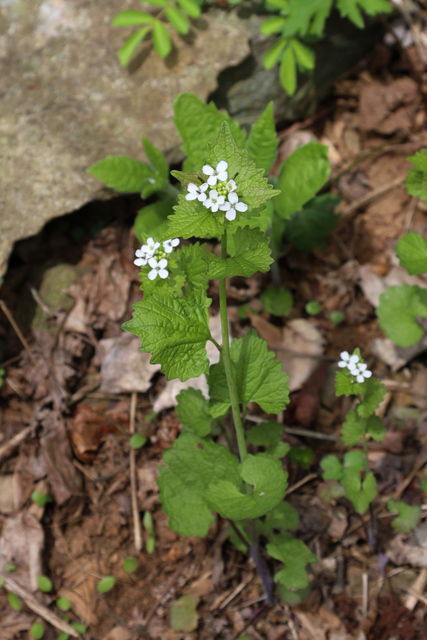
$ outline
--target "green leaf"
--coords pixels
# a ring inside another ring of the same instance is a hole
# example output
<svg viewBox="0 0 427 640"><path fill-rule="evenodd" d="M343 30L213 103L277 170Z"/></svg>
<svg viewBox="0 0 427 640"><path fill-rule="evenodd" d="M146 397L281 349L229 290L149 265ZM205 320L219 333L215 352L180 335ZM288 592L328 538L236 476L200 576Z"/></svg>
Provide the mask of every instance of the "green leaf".
<svg viewBox="0 0 427 640"><path fill-rule="evenodd" d="M293 49L289 46L288 46L285 51L280 64L280 70L279 72L280 82L282 86L289 95L293 95L295 93L297 84L297 73L295 57Z"/></svg>
<svg viewBox="0 0 427 640"><path fill-rule="evenodd" d="M134 231L136 236L141 243L145 243L148 238L152 237L159 241L166 239L168 227L168 216L170 215L176 200L171 198L157 200L157 201L139 210L134 225Z"/></svg>
<svg viewBox="0 0 427 640"><path fill-rule="evenodd" d="M282 165L277 185L281 192L279 196L274 199L274 208L280 216L287 219L296 211L300 210L303 205L313 198L329 177L330 171L330 166L328 158L328 148L324 145L314 142L310 143L298 148Z"/></svg>
<svg viewBox="0 0 427 640"><path fill-rule="evenodd" d="M169 178L169 167L164 155L158 148L154 147L145 136L142 136L142 140L144 148L145 153L153 169L158 172L163 179L168 180Z"/></svg>
<svg viewBox="0 0 427 640"><path fill-rule="evenodd" d="M56 604L61 611L66 612L70 610L71 606L71 604L68 598L64 597L61 597L56 600Z"/></svg>
<svg viewBox="0 0 427 640"><path fill-rule="evenodd" d="M425 478L422 483L421 487L423 491L427 493L427 478Z"/></svg>
<svg viewBox="0 0 427 640"><path fill-rule="evenodd" d="M31 626L30 630L30 634L33 639L34 640L41 640L41 639L44 635L45 631L43 623L40 621L38 621Z"/></svg>
<svg viewBox="0 0 427 640"><path fill-rule="evenodd" d="M345 490L346 497L351 501L357 513L363 515L367 510L371 502L373 501L377 494L376 480L372 472L367 473L363 481L362 480L359 473L355 472L348 472L342 476L341 483Z"/></svg>
<svg viewBox="0 0 427 640"><path fill-rule="evenodd" d="M188 19L174 6L170 6L165 12L167 18L170 23L180 34L184 35L188 34L190 27L190 23Z"/></svg>
<svg viewBox="0 0 427 640"><path fill-rule="evenodd" d="M97 587L97 591L101 593L106 593L112 590L115 585L117 579L113 576L106 576L98 582Z"/></svg>
<svg viewBox="0 0 427 640"><path fill-rule="evenodd" d="M112 26L118 26L122 27L137 26L144 24L150 24L154 22L154 18L151 14L136 10L127 10L119 13L115 17L112 21Z"/></svg>
<svg viewBox="0 0 427 640"><path fill-rule="evenodd" d="M200 390L189 388L181 391L177 397L177 409L178 418L184 426L192 430L198 436L203 437L209 434L212 428L213 418L208 412L208 402Z"/></svg>
<svg viewBox="0 0 427 640"><path fill-rule="evenodd" d="M4 570L6 572L12 572L16 570L17 566L16 564L12 563L5 565Z"/></svg>
<svg viewBox="0 0 427 640"><path fill-rule="evenodd" d="M315 65L315 54L313 50L308 47L304 45L298 40L292 39L290 43L295 55L296 60L298 64L302 70L310 70L314 69Z"/></svg>
<svg viewBox="0 0 427 640"><path fill-rule="evenodd" d="M281 286L277 288L272 287L266 290L262 293L260 300L265 310L272 315L280 317L288 315L293 307L293 297L289 290Z"/></svg>
<svg viewBox="0 0 427 640"><path fill-rule="evenodd" d="M139 433L134 433L136 434L133 434L129 441L129 444L132 449L139 449L143 447L147 441L147 438L143 436L143 435Z"/></svg>
<svg viewBox="0 0 427 640"><path fill-rule="evenodd" d="M186 295L190 294L196 291L201 291L205 292L207 288L209 279L208 268L208 263L205 259L207 245L196 243L182 247L176 254L177 263L179 268L185 276L186 286Z"/></svg>
<svg viewBox="0 0 427 640"><path fill-rule="evenodd" d="M297 510L288 502L282 501L267 514L264 521L259 523L259 529L262 534L268 538L272 537L279 530L282 534L286 531L296 531L299 523L299 515Z"/></svg>
<svg viewBox="0 0 427 640"><path fill-rule="evenodd" d="M344 316L343 312L337 310L337 311L332 312L329 317L329 319L332 323L337 324L339 324L344 321L345 316Z"/></svg>
<svg viewBox="0 0 427 640"><path fill-rule="evenodd" d="M271 257L271 251L269 247L269 238L263 233L257 229L251 229L247 225L246 227L237 229L234 235L235 254L231 257L226 259L221 259L212 253L205 253L205 259L209 267L209 279L222 279L226 277L240 276L249 277L258 271L263 272L267 272L273 260Z"/></svg>
<svg viewBox="0 0 427 640"><path fill-rule="evenodd" d="M242 338L233 340L231 344L231 357L236 383L239 402L245 405L249 402L255 402L267 413L277 413L285 408L289 401L288 375L282 371L282 364L275 359L274 353L268 351L267 342L259 337L253 328ZM210 391L211 405L220 404L226 411L230 405L229 393L222 355L220 362L211 366L208 379Z"/></svg>
<svg viewBox="0 0 427 640"><path fill-rule="evenodd" d="M390 499L386 507L391 511L398 511L398 516L391 522L392 526L397 532L402 534L407 533L416 527L421 517L421 508L417 505L411 506L402 501L397 502L393 499Z"/></svg>
<svg viewBox="0 0 427 640"><path fill-rule="evenodd" d="M140 2L145 3L147 2L148 3L153 5L157 7L164 8L168 4L168 0L139 0Z"/></svg>
<svg viewBox="0 0 427 640"><path fill-rule="evenodd" d="M396 345L403 347L407 347L412 345L419 341L424 336L424 330L416 321L417 316L427 317L427 290L421 288L417 286L405 285L396 285L388 288L380 297L380 303L377 309L377 314L380 326L383 330L387 337L391 339Z"/></svg>
<svg viewBox="0 0 427 640"><path fill-rule="evenodd" d="M50 502L52 502L52 497L50 493L49 492L43 493L38 491L34 491L31 495L31 498L33 502L39 506L43 507Z"/></svg>
<svg viewBox="0 0 427 640"><path fill-rule="evenodd" d="M205 537L214 519L212 512L205 499L205 494L210 484L218 482L224 478L237 485L241 482L238 470L238 460L226 447L217 444L210 440L202 440L194 434L188 432L180 435L169 449L163 455L163 461L168 467L159 466L158 483L163 510L169 517L169 527L183 536L194 536Z"/></svg>
<svg viewBox="0 0 427 640"><path fill-rule="evenodd" d="M306 312L310 315L316 315L320 313L321 309L320 305L317 301L313 300L306 303L305 308Z"/></svg>
<svg viewBox="0 0 427 640"><path fill-rule="evenodd" d="M374 414L375 411L381 403L386 392L386 387L377 379L372 377L361 384L364 391L363 401L362 399L357 407L358 414L363 418L366 418Z"/></svg>
<svg viewBox="0 0 427 640"><path fill-rule="evenodd" d="M287 473L283 471L281 462L264 453L260 453L254 456L249 455L239 467L239 472L242 479L247 485L253 486L253 492L248 494L243 487L229 479L210 484L206 492L206 499L211 508L218 512L222 517L234 520L252 519L263 516L280 502L284 497L287 484Z"/></svg>
<svg viewBox="0 0 427 640"><path fill-rule="evenodd" d="M135 303L133 318L123 325L123 329L135 334L142 339L141 349L152 353L151 364L160 364L168 380L177 377L182 381L208 372L209 364L206 353L206 343L210 336L208 307L211 301L205 295L199 294L185 297L175 294L169 296L153 294L146 299Z"/></svg>
<svg viewBox="0 0 427 640"><path fill-rule="evenodd" d="M258 168L262 168L268 173L277 156L278 138L276 132L273 109L273 103L270 102L264 112L252 126L247 143L247 148L250 159L255 163Z"/></svg>
<svg viewBox="0 0 427 640"><path fill-rule="evenodd" d="M47 576L43 575L42 575L37 578L37 584L40 591L48 593L52 591L53 587L52 581Z"/></svg>
<svg viewBox="0 0 427 640"><path fill-rule="evenodd" d="M159 20L154 20L153 25L153 42L154 48L156 52L160 57L165 58L168 56L171 51L172 47L170 37L163 23Z"/></svg>
<svg viewBox="0 0 427 640"><path fill-rule="evenodd" d="M365 461L364 454L360 450L350 451L344 454L344 463L343 465L344 469L344 473L349 472L359 472L364 470L365 466Z"/></svg>
<svg viewBox="0 0 427 640"><path fill-rule="evenodd" d="M207 144L215 140L222 122L227 122L238 147L245 147L246 134L236 121L232 120L226 112L220 112L212 102L207 105L198 97L194 94L181 93L174 102L174 123L183 142L182 150L186 153L193 169L200 169L205 162L207 154Z"/></svg>
<svg viewBox="0 0 427 640"><path fill-rule="evenodd" d="M279 582L289 588L300 589L306 587L308 583L308 578L306 572L306 564L317 562L317 558L306 546L301 540L291 538L283 542L279 545L270 543L266 546L267 552L270 556L282 562L285 566L277 572L274 577L275 582Z"/></svg>
<svg viewBox="0 0 427 640"><path fill-rule="evenodd" d="M282 30L283 26L286 22L286 18L282 16L276 15L268 18L262 23L260 28L260 32L265 35L270 35L274 33L277 33Z"/></svg>
<svg viewBox="0 0 427 640"><path fill-rule="evenodd" d="M321 36L323 33L325 21L331 12L332 4L332 0L304 0L304 3L299 0L289 0L287 7L287 12L288 18L285 26L283 30L284 35L288 36L292 36L298 33L303 36L307 34Z"/></svg>
<svg viewBox="0 0 427 640"><path fill-rule="evenodd" d="M178 3L181 9L186 13L192 18L198 18L201 14L201 9L195 0L178 0Z"/></svg>
<svg viewBox="0 0 427 640"><path fill-rule="evenodd" d="M324 248L326 239L330 233L338 224L339 218L334 212L335 207L341 202L341 197L328 193L317 197L308 202L303 209L295 212L288 221L286 225L285 231L287 239L291 242L299 249L303 251L312 251L315 247Z"/></svg>
<svg viewBox="0 0 427 640"><path fill-rule="evenodd" d="M407 159L414 164L413 168L409 169L405 185L410 195L421 198L423 201L427 200L427 149L422 149L421 151L416 153L415 155Z"/></svg>
<svg viewBox="0 0 427 640"><path fill-rule="evenodd" d="M320 466L323 470L323 480L340 480L343 472L342 470L342 466L337 457L337 456L331 454L324 457L320 462Z"/></svg>
<svg viewBox="0 0 427 640"><path fill-rule="evenodd" d="M361 417L355 409L348 411L346 419L343 425L342 434L343 443L347 446L352 446L358 443L363 434L369 433L375 441L380 441L384 438L385 432L385 428L381 420L377 416L371 415L366 418Z"/></svg>
<svg viewBox="0 0 427 640"><path fill-rule="evenodd" d="M364 28L364 21L360 9L362 9L371 16L381 13L390 13L392 9L391 5L388 0L337 0L337 6L343 18L347 17L351 21L360 28Z"/></svg>
<svg viewBox="0 0 427 640"><path fill-rule="evenodd" d="M80 634L84 634L86 631L86 626L79 622L75 622L70 625Z"/></svg>
<svg viewBox="0 0 427 640"><path fill-rule="evenodd" d="M267 448L267 453L271 456L280 459L286 456L290 449L290 446L286 443L280 441L285 427L275 422L269 421L257 425L251 428L247 433L247 442L257 447L264 446Z"/></svg>
<svg viewBox="0 0 427 640"><path fill-rule="evenodd" d="M147 34L151 31L151 27L143 27L135 32L130 36L126 39L124 43L120 49L118 54L119 60L122 66L126 66L129 62L134 54L138 46L143 40Z"/></svg>
<svg viewBox="0 0 427 640"><path fill-rule="evenodd" d="M131 574L136 572L138 568L138 564L136 559L131 556L127 556L123 562L123 567L124 571L128 574Z"/></svg>
<svg viewBox="0 0 427 640"><path fill-rule="evenodd" d="M309 469L309 468L315 457L314 450L310 447L292 447L289 452L289 459L294 463L300 466L304 469Z"/></svg>
<svg viewBox="0 0 427 640"><path fill-rule="evenodd" d="M408 273L412 275L418 275L427 272L427 242L419 233L409 232L402 237L399 241L396 248L396 253L402 266L407 269Z"/></svg>
<svg viewBox="0 0 427 640"><path fill-rule="evenodd" d="M10 606L16 611L21 611L22 609L22 605L20 599L13 593L9 592L7 595L8 601Z"/></svg>
<svg viewBox="0 0 427 640"><path fill-rule="evenodd" d="M272 69L282 58L284 50L288 42L286 39L280 39L268 50L264 56L263 61L264 67L268 70Z"/></svg>
<svg viewBox="0 0 427 640"><path fill-rule="evenodd" d="M171 628L175 631L181 631L190 632L196 630L198 625L198 617L197 608L199 601L199 597L192 594L188 594L180 597L179 599L172 603L171 610Z"/></svg>
<svg viewBox="0 0 427 640"><path fill-rule="evenodd" d="M214 214L201 203L196 200L192 201L186 200L184 195L180 194L178 198L178 205L174 207L175 213L169 217L169 229L170 237L178 236L185 238L198 237L205 238L221 236L224 230L224 212L218 212L218 216Z"/></svg>
<svg viewBox="0 0 427 640"><path fill-rule="evenodd" d="M107 156L105 159L91 166L87 172L102 182L108 187L113 189L120 193L140 193L145 179L148 177L153 177L153 172L147 165L137 160L124 156Z"/></svg>

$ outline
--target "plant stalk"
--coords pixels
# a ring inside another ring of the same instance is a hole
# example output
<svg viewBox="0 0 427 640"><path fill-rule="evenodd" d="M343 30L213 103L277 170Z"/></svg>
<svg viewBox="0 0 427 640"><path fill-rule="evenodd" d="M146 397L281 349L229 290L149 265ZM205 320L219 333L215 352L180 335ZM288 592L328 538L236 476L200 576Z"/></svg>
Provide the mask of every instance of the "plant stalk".
<svg viewBox="0 0 427 640"><path fill-rule="evenodd" d="M220 316L221 320L222 338L222 354L229 392L234 425L238 447L240 459L242 463L247 457L247 452L243 426L240 409L235 378L231 360L229 338L226 292L226 278L219 281ZM226 260L227 254L227 233L225 230L221 240L221 258Z"/></svg>

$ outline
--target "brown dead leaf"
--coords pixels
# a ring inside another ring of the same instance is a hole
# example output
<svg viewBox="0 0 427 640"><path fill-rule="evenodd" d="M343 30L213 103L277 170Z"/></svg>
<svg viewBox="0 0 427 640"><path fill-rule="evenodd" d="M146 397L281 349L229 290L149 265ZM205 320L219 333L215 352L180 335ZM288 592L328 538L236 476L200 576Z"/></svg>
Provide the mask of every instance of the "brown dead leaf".
<svg viewBox="0 0 427 640"><path fill-rule="evenodd" d="M408 564L415 567L423 568L427 568L427 523L417 526L414 531L406 541L406 536L400 535L396 535L391 541L387 550L387 555L394 564L398 566Z"/></svg>
<svg viewBox="0 0 427 640"><path fill-rule="evenodd" d="M0 636L0 640L16 640L16 638L21 637L21 633L29 630L33 622L33 617L21 611L19 612L10 610L1 618Z"/></svg>
<svg viewBox="0 0 427 640"><path fill-rule="evenodd" d="M289 387L291 392L301 388L301 387L317 367L319 360L315 356L323 355L324 347L324 339L317 327L306 319L295 319L288 322L283 331L282 349L276 353L278 358L283 364L283 370L289 374Z"/></svg>
<svg viewBox="0 0 427 640"><path fill-rule="evenodd" d="M150 364L151 354L141 351L139 347L141 342L139 337L129 333L124 333L118 337L105 339L99 342L99 347L103 354L101 368L101 392L116 394L136 392L144 393L150 388L152 376L161 369L160 364Z"/></svg>
<svg viewBox="0 0 427 640"><path fill-rule="evenodd" d="M89 559L83 561L81 557L78 562L71 561L65 569L64 578L64 587L60 589L58 596L68 598L72 605L72 609L81 620L86 624L90 624L94 625L98 624L98 620L94 610L94 598L96 586L98 581L97 577L99 568L97 563Z"/></svg>
<svg viewBox="0 0 427 640"><path fill-rule="evenodd" d="M76 512L83 504L83 494L82 490L83 486L82 477L73 464L72 459L72 454L67 432L63 421L57 413L51 412L43 421L44 432L41 438L41 443L43 451L44 461L48 476L49 483L56 503L62 505L69 500L69 507L72 512Z"/></svg>
<svg viewBox="0 0 427 640"><path fill-rule="evenodd" d="M0 513L7 514L11 513L14 508L14 486L13 475L2 475L0 478Z"/></svg>
<svg viewBox="0 0 427 640"><path fill-rule="evenodd" d="M121 626L116 626L118 627L115 627L110 631L103 638L103 640L129 640L133 636L132 635L128 630Z"/></svg>
<svg viewBox="0 0 427 640"><path fill-rule="evenodd" d="M360 95L360 115L361 127L366 131L375 131L382 134L389 135L398 131L406 133L410 130L416 112L420 102L419 90L415 81L408 77L397 78L387 86L377 81L362 85Z"/></svg>
<svg viewBox="0 0 427 640"><path fill-rule="evenodd" d="M22 586L33 592L37 589L37 578L43 574L41 560L44 543L44 531L37 519L24 510L15 516L11 516L6 519L4 523L0 539L0 574L3 573L6 565L11 563L16 564L16 570L14 572L14 578Z"/></svg>
<svg viewBox="0 0 427 640"><path fill-rule="evenodd" d="M68 429L74 453L79 460L85 463L91 462L94 458L103 439L110 433L119 433L119 427L106 417L104 407L97 405L89 405L82 403L77 406L72 423L68 424Z"/></svg>

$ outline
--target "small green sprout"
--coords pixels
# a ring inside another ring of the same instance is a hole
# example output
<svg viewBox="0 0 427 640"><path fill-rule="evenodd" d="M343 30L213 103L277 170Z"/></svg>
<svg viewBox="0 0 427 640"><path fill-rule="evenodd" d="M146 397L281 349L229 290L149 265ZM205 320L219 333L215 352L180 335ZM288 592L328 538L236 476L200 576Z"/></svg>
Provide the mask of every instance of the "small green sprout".
<svg viewBox="0 0 427 640"><path fill-rule="evenodd" d="M106 593L112 590L115 585L117 579L113 576L107 576L100 580L97 586L97 591L101 593Z"/></svg>
<svg viewBox="0 0 427 640"><path fill-rule="evenodd" d="M136 434L133 434L129 441L130 447L133 449L139 449L143 447L147 441L147 438L143 436L143 435L139 433L134 433Z"/></svg>
<svg viewBox="0 0 427 640"><path fill-rule="evenodd" d="M310 315L317 315L319 314L321 309L320 304L316 301L313 300L308 302L305 307L306 312Z"/></svg>
<svg viewBox="0 0 427 640"><path fill-rule="evenodd" d="M45 630L43 623L40 620L32 625L30 630L30 634L33 639L34 640L39 640L44 636Z"/></svg>
<svg viewBox="0 0 427 640"><path fill-rule="evenodd" d="M52 591L53 587L52 581L47 576L43 575L37 578L37 584L39 589L43 592L48 593Z"/></svg>
<svg viewBox="0 0 427 640"><path fill-rule="evenodd" d="M126 573L130 574L134 573L137 569L138 568L138 564L135 558L131 556L127 556L123 562L123 568Z"/></svg>
<svg viewBox="0 0 427 640"><path fill-rule="evenodd" d="M61 611L66 612L70 610L71 606L70 600L65 597L61 597L56 600L56 604Z"/></svg>

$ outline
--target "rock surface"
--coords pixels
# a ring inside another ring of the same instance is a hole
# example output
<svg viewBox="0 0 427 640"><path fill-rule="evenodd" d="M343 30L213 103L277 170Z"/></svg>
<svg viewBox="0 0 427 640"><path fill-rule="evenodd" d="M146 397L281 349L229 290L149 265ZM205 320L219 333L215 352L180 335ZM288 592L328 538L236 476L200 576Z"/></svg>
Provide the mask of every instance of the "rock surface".
<svg viewBox="0 0 427 640"><path fill-rule="evenodd" d="M73 211L93 199L106 196L97 181L86 173L87 167L106 156L123 154L142 159L141 133L146 134L150 141L172 157L178 153L179 141L172 121L174 100L180 92L194 92L204 100L216 88L218 75L223 69L240 63L250 52L245 21L221 11L215 11L195 21L191 33L185 39L173 33L174 48L167 60L160 59L148 45L131 69L121 69L117 53L127 34L127 30L110 27L110 21L120 10L139 7L135 0L106 0L99 2L84 0L0 0L0 93L2 97L0 108L0 281L6 269L9 254L15 240L35 234L52 218Z"/></svg>

